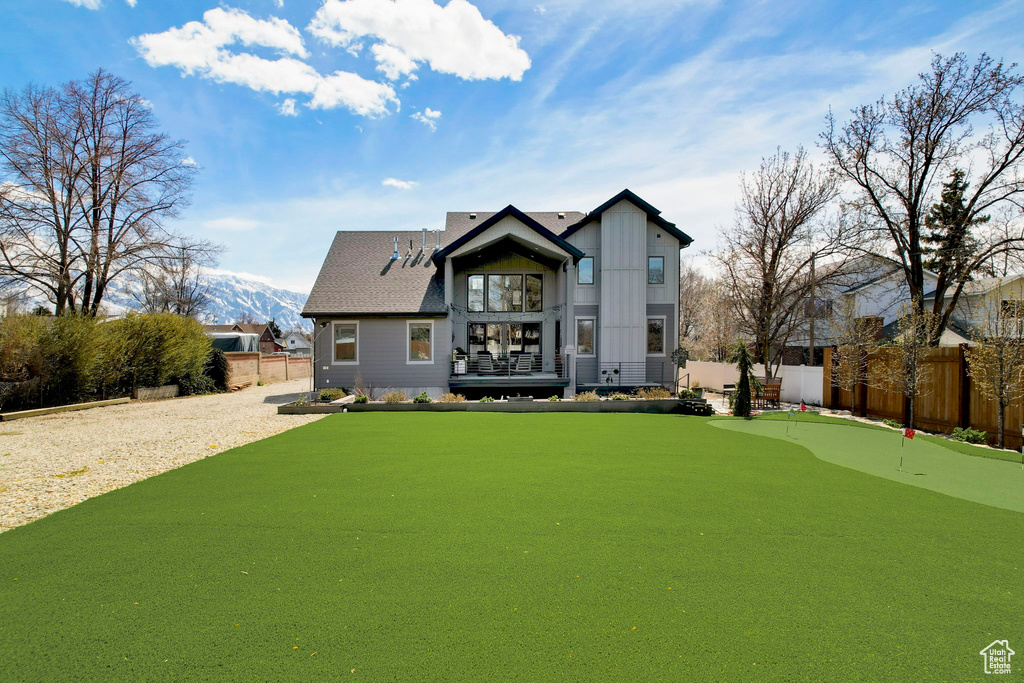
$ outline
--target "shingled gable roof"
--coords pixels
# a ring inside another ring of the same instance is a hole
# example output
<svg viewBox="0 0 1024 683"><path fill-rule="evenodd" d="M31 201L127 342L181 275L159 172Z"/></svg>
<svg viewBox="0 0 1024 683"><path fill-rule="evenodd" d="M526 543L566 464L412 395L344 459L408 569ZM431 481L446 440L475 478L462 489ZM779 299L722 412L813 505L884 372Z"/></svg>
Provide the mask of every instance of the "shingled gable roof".
<svg viewBox="0 0 1024 683"><path fill-rule="evenodd" d="M302 317L429 317L446 315L442 275L429 259L434 246L432 235L428 235L427 253L421 253L422 231L339 231L334 239L302 312ZM399 241L399 259L392 260L395 236ZM406 259L411 239L413 244L410 257Z"/></svg>
<svg viewBox="0 0 1024 683"><path fill-rule="evenodd" d="M677 239L685 246L689 246L693 240L685 233L677 228L675 224L668 221L660 216L661 212L631 191L627 188L602 204L589 213L581 220L567 228L559 237L566 238L590 223L600 219L601 215L611 207L623 200L627 200L646 213L649 220L654 223Z"/></svg>
<svg viewBox="0 0 1024 683"><path fill-rule="evenodd" d="M444 248L435 253L433 257L434 263L439 265L453 252L502 220L507 217L512 217L528 227L541 236L572 256L575 263L584 256L583 252L570 244L533 218L510 204L500 211L485 219L467 232Z"/></svg>

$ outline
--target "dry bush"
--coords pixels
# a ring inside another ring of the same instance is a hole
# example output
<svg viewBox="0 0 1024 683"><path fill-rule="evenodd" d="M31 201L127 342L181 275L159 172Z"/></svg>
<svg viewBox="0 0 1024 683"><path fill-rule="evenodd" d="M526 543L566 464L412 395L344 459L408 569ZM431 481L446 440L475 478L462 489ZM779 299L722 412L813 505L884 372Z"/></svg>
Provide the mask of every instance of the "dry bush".
<svg viewBox="0 0 1024 683"><path fill-rule="evenodd" d="M573 401L582 402L590 402L599 401L600 397L593 391L590 392L580 393L573 395Z"/></svg>
<svg viewBox="0 0 1024 683"><path fill-rule="evenodd" d="M670 392L662 387L645 387L636 390L634 393L636 398L646 400L666 399L671 398L671 392Z"/></svg>
<svg viewBox="0 0 1024 683"><path fill-rule="evenodd" d="M392 404L396 404L405 402L409 399L405 393L398 391L389 391L384 393L381 400L385 403Z"/></svg>
<svg viewBox="0 0 1024 683"><path fill-rule="evenodd" d="M434 401L438 403L462 403L466 401L466 397L464 395L452 393L443 393Z"/></svg>

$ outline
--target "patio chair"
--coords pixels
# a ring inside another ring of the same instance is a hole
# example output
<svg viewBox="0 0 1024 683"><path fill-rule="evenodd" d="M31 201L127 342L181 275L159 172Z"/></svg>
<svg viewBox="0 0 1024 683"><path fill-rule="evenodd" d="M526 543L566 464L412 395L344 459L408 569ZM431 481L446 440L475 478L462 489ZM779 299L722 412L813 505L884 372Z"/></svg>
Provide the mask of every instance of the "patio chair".
<svg viewBox="0 0 1024 683"><path fill-rule="evenodd" d="M518 355L515 359L515 364L513 370L514 374L529 374L532 372L533 358L533 354L525 353Z"/></svg>
<svg viewBox="0 0 1024 683"><path fill-rule="evenodd" d="M495 370L493 359L491 354L478 354L477 363L477 373L482 375L487 374L496 374L496 368Z"/></svg>

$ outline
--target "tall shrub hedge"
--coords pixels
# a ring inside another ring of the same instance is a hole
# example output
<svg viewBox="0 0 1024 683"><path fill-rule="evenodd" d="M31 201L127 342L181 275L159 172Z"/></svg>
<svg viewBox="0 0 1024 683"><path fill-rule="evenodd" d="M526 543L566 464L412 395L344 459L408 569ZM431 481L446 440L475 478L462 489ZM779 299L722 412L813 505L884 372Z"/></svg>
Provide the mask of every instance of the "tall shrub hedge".
<svg viewBox="0 0 1024 683"><path fill-rule="evenodd" d="M72 315L53 318L13 315L0 319L0 407L4 410L64 404L99 398L129 396L136 388L178 383L187 394L216 390L215 381L203 374L212 353L210 341L197 321L169 313L142 314L130 313L123 318L107 321Z"/></svg>

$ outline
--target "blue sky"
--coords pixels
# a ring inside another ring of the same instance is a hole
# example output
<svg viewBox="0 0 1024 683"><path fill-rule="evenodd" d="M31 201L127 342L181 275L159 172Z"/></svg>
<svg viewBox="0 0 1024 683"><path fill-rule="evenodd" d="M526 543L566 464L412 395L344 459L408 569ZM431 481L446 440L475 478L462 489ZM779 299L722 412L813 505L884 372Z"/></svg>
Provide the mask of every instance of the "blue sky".
<svg viewBox="0 0 1024 683"><path fill-rule="evenodd" d="M163 130L188 141L187 154L201 166L191 206L174 228L225 244L221 268L265 277L275 284L300 291L310 288L334 233L338 230L442 228L445 210L495 210L511 203L525 210L590 210L626 186L634 190L695 238L694 251L714 247L718 227L732 221L739 174L779 147L814 146L830 106L841 118L852 108L909 84L930 60L931 52L986 52L1009 61L1024 61L1024 2L674 1L543 0L525 3L484 0L175 0L0 0L0 86L13 89L80 78L101 67L129 80L151 104Z"/></svg>

